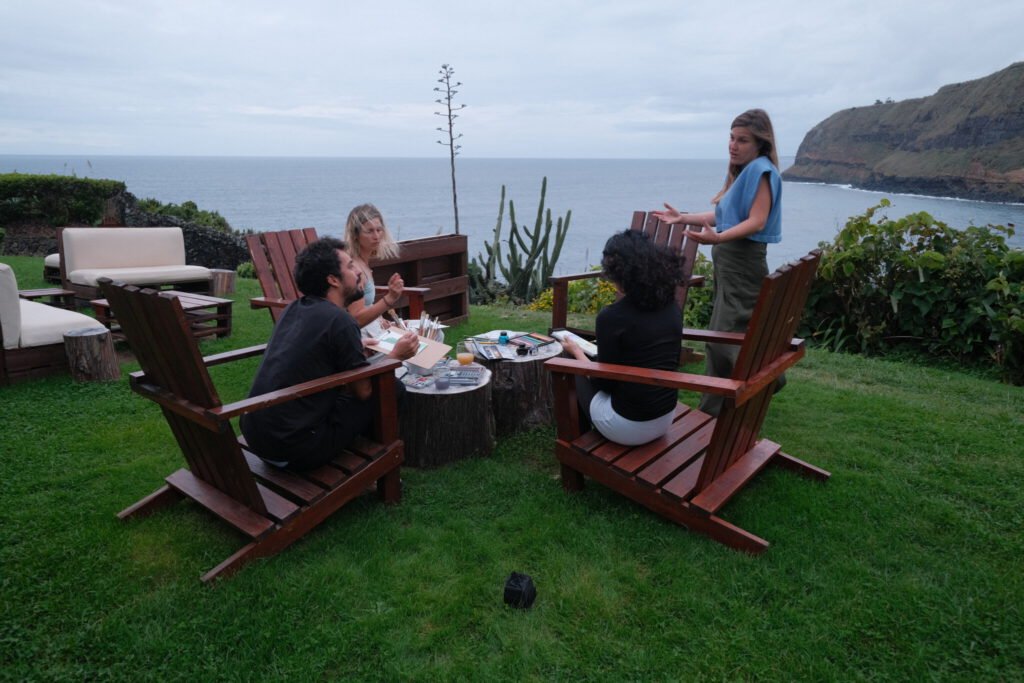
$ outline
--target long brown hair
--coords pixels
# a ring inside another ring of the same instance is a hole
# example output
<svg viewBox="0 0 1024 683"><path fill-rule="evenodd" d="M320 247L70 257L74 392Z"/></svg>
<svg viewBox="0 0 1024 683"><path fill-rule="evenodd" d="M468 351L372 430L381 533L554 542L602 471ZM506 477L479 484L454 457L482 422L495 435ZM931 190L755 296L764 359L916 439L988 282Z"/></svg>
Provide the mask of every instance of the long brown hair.
<svg viewBox="0 0 1024 683"><path fill-rule="evenodd" d="M737 116L733 121L729 129L744 127L750 131L758 145L758 156L767 156L777 169L779 164L773 127L768 114L762 109L750 109ZM744 167L730 163L723 187L711 202L715 205L728 190Z"/></svg>

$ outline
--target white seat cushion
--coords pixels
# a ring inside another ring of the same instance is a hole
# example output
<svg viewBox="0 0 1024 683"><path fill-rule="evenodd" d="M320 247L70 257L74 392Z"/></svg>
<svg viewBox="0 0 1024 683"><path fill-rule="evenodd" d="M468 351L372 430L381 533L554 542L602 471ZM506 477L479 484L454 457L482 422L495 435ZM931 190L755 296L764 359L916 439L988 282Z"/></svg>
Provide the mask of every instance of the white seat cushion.
<svg viewBox="0 0 1024 683"><path fill-rule="evenodd" d="M105 277L128 284L138 285L191 282L209 280L211 276L210 270L200 266L179 265L175 266L128 267L110 268L92 268L76 270L68 273L68 280L74 284L96 287L99 278Z"/></svg>
<svg viewBox="0 0 1024 683"><path fill-rule="evenodd" d="M152 227L148 228L64 228L61 236L66 270L70 272L84 269L156 266L182 266L187 262L182 229L177 227Z"/></svg>
<svg viewBox="0 0 1024 683"><path fill-rule="evenodd" d="M17 281L12 269L9 265L0 263L0 326L3 336L3 348L9 349L18 348L21 331L21 317Z"/></svg>
<svg viewBox="0 0 1024 683"><path fill-rule="evenodd" d="M54 268L59 268L60 264L60 257L59 253L53 253L45 256L44 261L44 266Z"/></svg>
<svg viewBox="0 0 1024 683"><path fill-rule="evenodd" d="M57 343L63 343L63 336L66 331L84 328L97 328L106 329L97 320L83 314L27 300L20 300L21 328L20 347L24 348Z"/></svg>

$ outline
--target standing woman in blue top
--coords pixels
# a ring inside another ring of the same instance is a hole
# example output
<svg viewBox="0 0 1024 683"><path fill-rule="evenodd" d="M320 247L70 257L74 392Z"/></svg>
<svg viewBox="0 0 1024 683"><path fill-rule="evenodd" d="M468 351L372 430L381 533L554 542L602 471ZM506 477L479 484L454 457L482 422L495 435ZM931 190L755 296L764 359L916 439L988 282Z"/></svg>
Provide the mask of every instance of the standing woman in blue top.
<svg viewBox="0 0 1024 683"><path fill-rule="evenodd" d="M702 213L683 213L666 203L666 211L654 212L662 221L700 227L699 231L689 233L698 243L711 244L714 270L714 301L709 330L745 333L759 293L762 279L768 274L766 254L768 244L781 241L782 184L773 129L769 116L763 109L751 109L738 116L731 124L728 171L722 190L713 198L714 210ZM708 344L706 360L708 376L731 377L739 349L737 345ZM717 416L722 406L723 397L703 394L700 405L701 410ZM781 376L776 389L784 384L785 378Z"/></svg>

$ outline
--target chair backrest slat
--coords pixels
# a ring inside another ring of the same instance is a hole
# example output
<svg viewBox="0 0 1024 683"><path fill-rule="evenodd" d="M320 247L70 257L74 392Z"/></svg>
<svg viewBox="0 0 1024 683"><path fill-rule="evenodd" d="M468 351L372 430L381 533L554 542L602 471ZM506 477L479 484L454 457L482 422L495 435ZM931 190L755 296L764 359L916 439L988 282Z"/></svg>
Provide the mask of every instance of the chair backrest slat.
<svg viewBox="0 0 1024 683"><path fill-rule="evenodd" d="M294 280L294 267L297 254L310 243L315 242L318 238L316 228L306 228L256 233L246 238L256 273L265 297L275 299L293 300L302 296ZM283 308L269 308L275 323L283 312Z"/></svg>
<svg viewBox="0 0 1024 683"><path fill-rule="evenodd" d="M269 298L282 298L274 276L273 269L267 255L262 233L246 235L246 241L257 277L264 295Z"/></svg>
<svg viewBox="0 0 1024 683"><path fill-rule="evenodd" d="M815 275L821 251L815 250L797 262L783 266L765 278L734 369L732 379L746 381L780 358L787 350L799 324L810 286ZM693 494L697 494L718 477L741 456L753 447L758 437L774 392L775 381L769 383L738 407L732 399L724 400Z"/></svg>
<svg viewBox="0 0 1024 683"><path fill-rule="evenodd" d="M641 211L633 211L630 229L633 230L642 232L647 219L647 212Z"/></svg>
<svg viewBox="0 0 1024 683"><path fill-rule="evenodd" d="M158 387L179 400L181 409L195 413L194 419L161 405L163 413L193 475L261 514L266 512L265 504L229 423L225 422L218 428L212 429L199 422L203 409L219 407L221 402L204 363L190 325L177 298L168 294L107 281L101 281L101 287L145 375L145 383Z"/></svg>
<svg viewBox="0 0 1024 683"><path fill-rule="evenodd" d="M679 252L684 258L684 262L682 284L676 288L676 301L681 311L685 309L690 279L692 275L699 245L696 241L688 237L686 226L679 224L667 224L659 220L653 212L633 211L630 229L641 232L657 244Z"/></svg>

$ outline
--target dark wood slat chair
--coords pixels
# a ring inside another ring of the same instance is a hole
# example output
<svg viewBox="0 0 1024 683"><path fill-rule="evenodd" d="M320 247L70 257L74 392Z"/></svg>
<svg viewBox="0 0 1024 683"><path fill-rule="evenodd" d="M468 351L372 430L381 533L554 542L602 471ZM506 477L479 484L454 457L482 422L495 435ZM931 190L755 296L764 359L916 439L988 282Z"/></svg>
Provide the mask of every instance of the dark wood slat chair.
<svg viewBox="0 0 1024 683"><path fill-rule="evenodd" d="M733 376L727 379L609 364L587 364L558 357L545 363L553 375L557 429L555 453L560 462L563 487L569 492L581 490L586 475L674 522L703 533L731 547L756 554L767 548L768 542L718 517L720 509L764 467L773 463L823 481L831 474L785 453L777 443L758 437L772 397L776 379L805 354L803 340L793 339L821 253L816 250L796 262L782 267L765 278L746 334L686 330L683 335L690 340L741 345ZM666 436L641 446L627 447L608 441L595 430L582 432L574 376L579 375L713 393L727 397L718 419L679 403L673 425Z"/></svg>
<svg viewBox="0 0 1024 683"><path fill-rule="evenodd" d="M686 228L681 225L670 225L661 221L655 216L642 211L634 211L629 229L640 231L659 245L667 246L680 252L684 257L684 283L677 287L676 300L681 312L685 309L689 287L704 286L704 277L692 275L697 252L698 243L687 236ZM601 277L601 271L590 271L586 273L550 277L548 282L552 287L552 319L549 332L560 329L567 329L586 339L595 339L595 331L567 326L568 308L568 284L573 281ZM680 363L684 364L697 359L700 355L685 346L681 349Z"/></svg>
<svg viewBox="0 0 1024 683"><path fill-rule="evenodd" d="M308 244L317 240L318 236L315 228L308 228L256 233L245 236L246 241L264 296L250 299L252 309L267 308L275 324L288 304L302 295L294 281L294 267L296 255ZM406 287L402 296L394 308L408 319L418 319L424 308L424 296L430 288ZM387 287L377 285L377 296L383 296L387 291Z"/></svg>
<svg viewBox="0 0 1024 683"><path fill-rule="evenodd" d="M388 361L223 405L207 371L209 366L262 354L265 344L202 358L179 300L161 293L106 281L101 284L104 295L117 310L121 327L143 370L130 375L131 390L159 404L188 466L166 477L166 485L119 513L121 520L145 515L185 497L194 501L249 537L246 545L201 577L204 582L235 572L248 562L280 552L351 500L375 485L382 500L390 504L400 500L399 466L403 460L403 445L398 435L394 370L400 363ZM270 466L247 450L243 441L237 439L230 420L240 415L367 378L371 379L375 404L375 432L371 439L362 439L325 466L297 474Z"/></svg>

